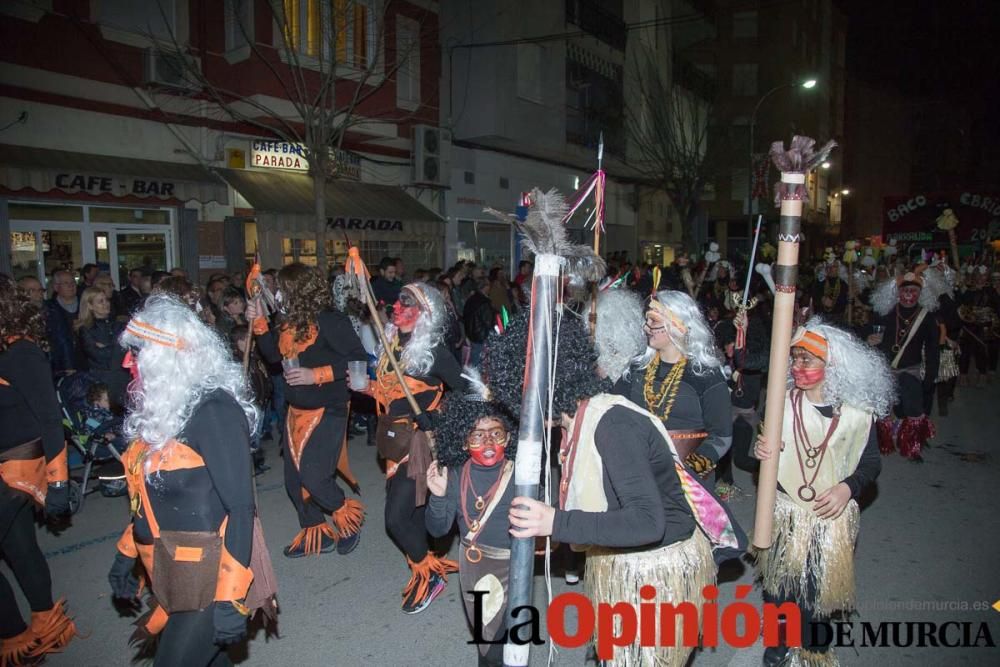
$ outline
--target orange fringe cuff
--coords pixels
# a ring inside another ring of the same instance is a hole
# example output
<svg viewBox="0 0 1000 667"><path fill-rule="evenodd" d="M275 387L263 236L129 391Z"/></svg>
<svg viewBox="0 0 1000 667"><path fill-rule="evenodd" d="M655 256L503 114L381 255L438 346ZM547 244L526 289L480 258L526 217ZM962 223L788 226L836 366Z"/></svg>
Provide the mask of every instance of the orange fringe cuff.
<svg viewBox="0 0 1000 667"><path fill-rule="evenodd" d="M289 549L294 551L301 545L305 544L304 555L316 555L320 553L323 535L335 539L337 536L334 528L325 522L317 525L304 528L297 534L291 543Z"/></svg>
<svg viewBox="0 0 1000 667"><path fill-rule="evenodd" d="M314 377L316 384L320 385L333 382L335 378L332 366L327 365L321 367L313 368Z"/></svg>
<svg viewBox="0 0 1000 667"><path fill-rule="evenodd" d="M343 505L333 513L332 518L335 527L340 537L348 537L354 535L359 531L364 520L364 515L365 509L363 504L354 499L346 499Z"/></svg>
<svg viewBox="0 0 1000 667"><path fill-rule="evenodd" d="M429 590L430 576L432 572L437 573L447 582L447 574L459 571L457 561L437 557L433 552L428 552L424 559L417 564L407 557L407 562L411 570L411 577L402 594L405 599L415 592L415 598L420 599L426 596Z"/></svg>
<svg viewBox="0 0 1000 667"><path fill-rule="evenodd" d="M262 335L268 332L269 329L267 319L264 317L259 317L254 319L252 323L252 331L254 335Z"/></svg>
<svg viewBox="0 0 1000 667"><path fill-rule="evenodd" d="M64 445L59 454L54 458L46 463L46 477L49 484L57 482L64 482L68 481L68 459L66 449Z"/></svg>
<svg viewBox="0 0 1000 667"><path fill-rule="evenodd" d="M26 629L24 632L9 638L3 639L0 645L0 666L7 667L8 665L16 667L25 663L26 659L29 659L38 644L30 629Z"/></svg>
<svg viewBox="0 0 1000 667"><path fill-rule="evenodd" d="M31 624L29 631L37 645L31 648L29 652L30 657L40 657L48 653L61 652L78 633L75 624L65 613L64 607L65 601L61 598L50 610L42 612L33 612Z"/></svg>

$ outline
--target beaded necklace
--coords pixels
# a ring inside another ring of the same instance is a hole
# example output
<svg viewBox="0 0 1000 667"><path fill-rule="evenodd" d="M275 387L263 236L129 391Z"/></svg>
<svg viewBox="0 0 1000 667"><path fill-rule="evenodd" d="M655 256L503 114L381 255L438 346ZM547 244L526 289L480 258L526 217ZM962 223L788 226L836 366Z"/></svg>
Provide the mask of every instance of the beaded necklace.
<svg viewBox="0 0 1000 667"><path fill-rule="evenodd" d="M647 409L665 422L668 418L674 404L676 397L686 365L687 360L684 356L673 366L660 386L658 391L655 387L656 374L661 361L658 354L646 369L644 387L644 396ZM662 412L658 413L662 407Z"/></svg>

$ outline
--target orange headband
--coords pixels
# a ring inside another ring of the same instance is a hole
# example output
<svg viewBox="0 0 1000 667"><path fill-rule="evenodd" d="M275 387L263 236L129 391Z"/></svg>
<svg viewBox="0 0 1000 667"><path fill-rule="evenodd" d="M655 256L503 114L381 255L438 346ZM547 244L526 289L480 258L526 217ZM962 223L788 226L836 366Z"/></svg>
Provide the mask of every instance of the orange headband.
<svg viewBox="0 0 1000 667"><path fill-rule="evenodd" d="M650 306L647 315L651 315L661 321L668 322L682 333L687 333L687 326L681 321L671 309L661 302L654 298L650 302Z"/></svg>
<svg viewBox="0 0 1000 667"><path fill-rule="evenodd" d="M125 329L128 333L138 338L152 342L161 345L174 348L179 350L184 347L182 341L175 335L165 331L156 328L136 318L132 318L128 323Z"/></svg>
<svg viewBox="0 0 1000 667"><path fill-rule="evenodd" d="M827 340L820 334L801 327L794 337L791 343L791 347L801 347L810 353L826 362L828 358L828 354L829 348Z"/></svg>

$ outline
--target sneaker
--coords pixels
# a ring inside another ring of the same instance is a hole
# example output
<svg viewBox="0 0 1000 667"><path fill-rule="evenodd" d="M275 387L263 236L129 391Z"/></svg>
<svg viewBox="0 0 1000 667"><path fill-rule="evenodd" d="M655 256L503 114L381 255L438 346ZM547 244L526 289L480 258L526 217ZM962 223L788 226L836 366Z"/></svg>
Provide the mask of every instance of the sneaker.
<svg viewBox="0 0 1000 667"><path fill-rule="evenodd" d="M422 598L418 598L416 592L419 587L415 587L414 593L403 601L402 608L403 613L410 614L416 614L426 609L447 587L447 582L442 576L435 572L431 572L429 579L426 593Z"/></svg>
<svg viewBox="0 0 1000 667"><path fill-rule="evenodd" d="M716 484L715 491L716 495L724 502L730 502L742 496L742 490L734 484L723 482L719 482Z"/></svg>
<svg viewBox="0 0 1000 667"><path fill-rule="evenodd" d="M335 550L337 546L337 541L334 533L325 523L310 528L304 529L293 539L292 543L283 549L283 556L290 558L299 558L310 555L329 553Z"/></svg>
<svg viewBox="0 0 1000 667"><path fill-rule="evenodd" d="M341 555L346 555L352 552L357 546L360 540L361 531L359 529L352 534L352 535L339 537L336 546L337 553Z"/></svg>
<svg viewBox="0 0 1000 667"><path fill-rule="evenodd" d="M766 667L775 667L780 664L786 659L789 650L787 646L779 646L775 647L766 647L763 656L763 665Z"/></svg>

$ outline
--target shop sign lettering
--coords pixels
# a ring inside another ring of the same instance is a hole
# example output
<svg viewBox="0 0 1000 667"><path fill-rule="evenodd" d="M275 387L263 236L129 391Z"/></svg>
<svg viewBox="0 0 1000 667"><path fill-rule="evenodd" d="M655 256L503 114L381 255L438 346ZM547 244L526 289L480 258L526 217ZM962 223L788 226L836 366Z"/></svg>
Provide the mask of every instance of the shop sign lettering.
<svg viewBox="0 0 1000 667"><path fill-rule="evenodd" d="M377 219L367 219L340 217L332 218L327 218L327 227L331 229L336 229L348 231L374 231L403 232L403 222L399 220Z"/></svg>
<svg viewBox="0 0 1000 667"><path fill-rule="evenodd" d="M305 147L301 144L280 141L260 140L253 140L251 146L251 165L256 167L285 169L299 171L308 171L309 164L305 157Z"/></svg>
<svg viewBox="0 0 1000 667"><path fill-rule="evenodd" d="M142 196L154 195L161 197L175 197L175 183L168 181L155 180L147 178L119 178L110 176L64 173L56 174L55 187L65 191L73 191L86 192L92 194L111 194L117 196L135 195Z"/></svg>

